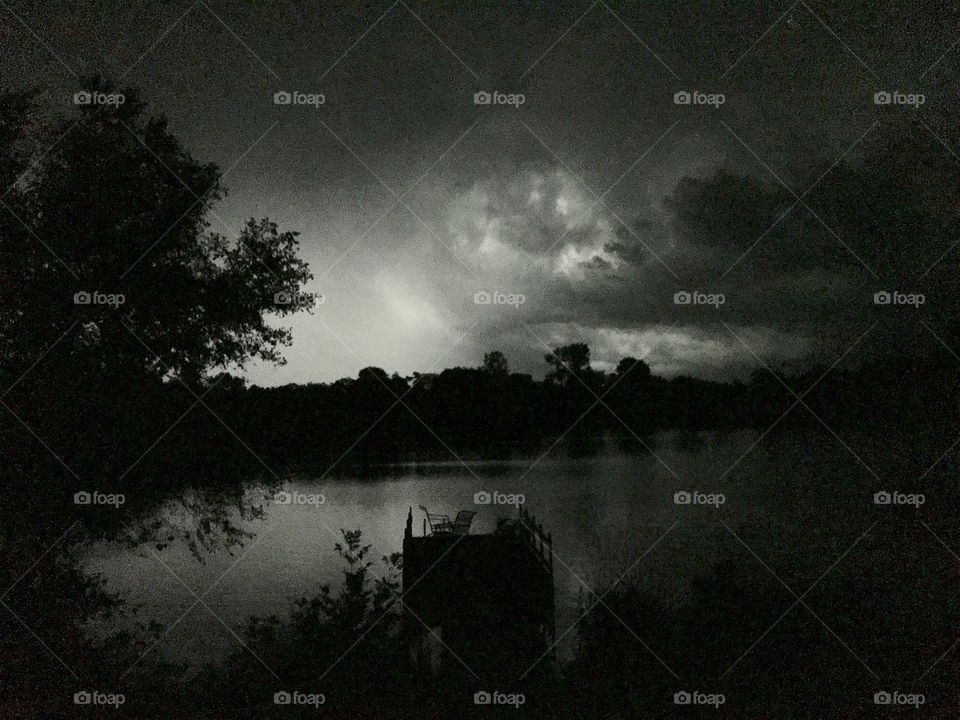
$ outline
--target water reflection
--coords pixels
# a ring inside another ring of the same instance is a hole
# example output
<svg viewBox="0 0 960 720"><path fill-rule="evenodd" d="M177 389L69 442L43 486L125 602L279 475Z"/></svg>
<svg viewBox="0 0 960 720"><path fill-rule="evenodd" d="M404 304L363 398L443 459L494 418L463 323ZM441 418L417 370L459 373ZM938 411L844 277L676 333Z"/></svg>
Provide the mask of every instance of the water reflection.
<svg viewBox="0 0 960 720"><path fill-rule="evenodd" d="M176 622L157 649L164 657L198 663L218 660L238 644L226 627L240 628L251 615L287 617L293 599L314 594L320 582L338 586L343 571L334 549L342 529L360 528L375 558L400 551L408 509L424 506L454 515L458 509L477 510L472 532L492 533L499 518L517 516L517 508L508 504L475 504L476 494L521 495L554 537L558 635L575 621L585 585L612 582L629 569L631 580L654 590L668 602L681 600L691 578L730 552L730 543L716 542L723 523L737 530L743 540L781 571L813 571L833 549L846 545L871 486L852 458L839 456L818 437L795 434L772 438L750 451L758 436L752 432L695 435L667 434L650 439L648 451L636 443L599 442L587 453L581 443L571 452L488 461L441 461L372 466L362 472L321 480L304 472L291 477L282 490L297 496L323 497L323 503L268 504L265 520L244 524L256 537L233 554L215 553L201 562L180 544L159 554L112 546L93 547L87 567L105 574L110 588L122 591L147 616L166 626ZM675 505L674 494L681 490L724 493L727 501L719 508Z"/></svg>

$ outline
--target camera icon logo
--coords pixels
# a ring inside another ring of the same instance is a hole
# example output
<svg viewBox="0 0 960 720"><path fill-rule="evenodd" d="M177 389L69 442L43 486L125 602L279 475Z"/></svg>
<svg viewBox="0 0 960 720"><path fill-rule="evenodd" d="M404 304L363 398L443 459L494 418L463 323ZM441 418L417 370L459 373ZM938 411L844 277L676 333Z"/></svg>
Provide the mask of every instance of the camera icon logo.
<svg viewBox="0 0 960 720"><path fill-rule="evenodd" d="M688 91L683 90L675 93L674 96L674 104L679 105L690 105L692 102L692 94Z"/></svg>
<svg viewBox="0 0 960 720"><path fill-rule="evenodd" d="M687 305L691 304L692 299L692 295L687 291L680 291L674 294L674 303L678 305Z"/></svg>
<svg viewBox="0 0 960 720"><path fill-rule="evenodd" d="M279 691L274 694L274 704L283 705L287 705L292 703L292 697L290 693L286 691Z"/></svg>
<svg viewBox="0 0 960 720"><path fill-rule="evenodd" d="M488 291L482 290L474 293L474 304L486 305L491 304L492 300L491 294Z"/></svg>
<svg viewBox="0 0 960 720"><path fill-rule="evenodd" d="M92 497L90 493L86 491L82 491L75 493L73 499L75 504L80 505L89 505L92 501Z"/></svg>
<svg viewBox="0 0 960 720"><path fill-rule="evenodd" d="M890 292L886 291L879 291L874 294L874 304L879 305L887 305L891 304L892 300L892 296Z"/></svg>
<svg viewBox="0 0 960 720"><path fill-rule="evenodd" d="M293 498L290 492L284 491L280 491L274 495L274 504L283 505L287 505L292 503Z"/></svg>
<svg viewBox="0 0 960 720"><path fill-rule="evenodd" d="M74 294L73 298L74 304L81 305L89 305L92 301L92 297L90 293L85 291L81 291Z"/></svg>
<svg viewBox="0 0 960 720"><path fill-rule="evenodd" d="M484 491L480 491L475 494L473 498L475 504L482 505L487 505L491 503L492 499L491 493Z"/></svg>
<svg viewBox="0 0 960 720"><path fill-rule="evenodd" d="M690 693L686 691L680 691L675 693L674 694L674 703L678 705L688 705L692 703L692 697Z"/></svg>
<svg viewBox="0 0 960 720"><path fill-rule="evenodd" d="M879 105L890 105L892 102L892 96L890 92L886 91L878 91L873 95L874 104Z"/></svg>
<svg viewBox="0 0 960 720"><path fill-rule="evenodd" d="M886 491L880 491L874 494L874 503L877 505L890 505L892 502L892 497L890 493Z"/></svg>
<svg viewBox="0 0 960 720"><path fill-rule="evenodd" d="M273 97L273 101L275 105L290 105L292 102L292 94L287 91L277 91Z"/></svg>
<svg viewBox="0 0 960 720"><path fill-rule="evenodd" d="M692 496L690 492L685 491L681 491L674 494L674 503L678 505L687 505L691 504L692 500Z"/></svg>
<svg viewBox="0 0 960 720"><path fill-rule="evenodd" d="M486 691L479 691L474 694L474 704L479 705L489 705L492 701L492 697L490 693Z"/></svg>
<svg viewBox="0 0 960 720"><path fill-rule="evenodd" d="M75 105L91 105L93 102L93 97L92 93L86 90L77 91L73 96L73 101Z"/></svg>
<svg viewBox="0 0 960 720"><path fill-rule="evenodd" d="M87 705L91 704L92 700L92 694L88 691L85 690L74 693L73 700L74 704L81 705Z"/></svg>
<svg viewBox="0 0 960 720"><path fill-rule="evenodd" d="M881 705L888 705L892 703L893 699L892 695L886 691L879 691L874 694L874 704Z"/></svg>
<svg viewBox="0 0 960 720"><path fill-rule="evenodd" d="M490 92L486 91L479 91L474 94L473 100L475 105L490 105L492 102L492 96Z"/></svg>

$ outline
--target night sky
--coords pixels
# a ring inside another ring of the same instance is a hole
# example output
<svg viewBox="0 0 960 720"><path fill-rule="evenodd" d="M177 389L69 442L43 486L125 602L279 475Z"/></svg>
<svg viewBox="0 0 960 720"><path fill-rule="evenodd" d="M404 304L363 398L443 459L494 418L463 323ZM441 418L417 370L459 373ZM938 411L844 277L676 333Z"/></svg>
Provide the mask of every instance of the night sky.
<svg viewBox="0 0 960 720"><path fill-rule="evenodd" d="M315 2L12 2L0 18L0 83L15 88L42 85L51 111L70 114L82 75L99 71L121 85L135 86L199 160L218 162L230 192L211 219L213 230L233 237L246 217L265 217L301 234L302 253L316 276L309 289L325 296L312 313L287 317L295 337L284 367L252 365L246 375L257 384L329 381L373 365L405 373L480 363L485 350L501 349L516 370L542 375L548 345L587 341L597 368L610 370L624 354L646 358L656 374L739 377L761 364L790 368L907 347L936 347L943 318L955 310L957 254L949 237L909 237L899 249L872 252L869 239L823 219L837 170L851 165L904 181L908 203L944 225L956 221L960 9L948 3L761 2L537 3L346 3L325 7ZM879 290L925 294L924 307L882 308L872 299ZM873 95L882 90L924 95L923 105L877 105ZM276 92L324 95L321 105L274 104ZM724 296L721 306L676 304L676 292ZM481 91L523 98L522 104L474 104ZM516 303L477 304L474 294L485 291ZM695 92L700 101L677 105L675 94Z"/></svg>

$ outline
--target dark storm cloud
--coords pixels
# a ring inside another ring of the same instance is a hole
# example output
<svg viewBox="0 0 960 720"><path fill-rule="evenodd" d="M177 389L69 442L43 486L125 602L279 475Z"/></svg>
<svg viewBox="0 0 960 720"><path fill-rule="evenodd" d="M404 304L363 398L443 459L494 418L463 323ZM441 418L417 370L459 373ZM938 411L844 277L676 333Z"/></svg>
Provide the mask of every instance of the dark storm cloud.
<svg viewBox="0 0 960 720"><path fill-rule="evenodd" d="M254 368L252 378L267 383L331 379L371 364L404 372L478 361L485 350L501 347L517 369L540 373L545 344L587 340L598 366L611 366L622 354L645 355L658 372L718 376L756 366L753 349L774 365L836 358L861 331L880 319L879 337L899 340L925 330L898 314L877 315L872 293L882 289L927 292L932 324L956 309L951 229L956 214L956 52L949 52L960 26L957 11L937 5L865 7L855 4L700 2L564 4L536 8L495 2L468 6L366 3L340 7L304 3L16 3L3 19L0 76L9 85L45 84L54 107L66 111L78 81L70 73L98 70L137 86L197 155L227 168L231 194L218 209L217 231L225 232L248 216L268 216L302 234L303 252L327 301L315 313L290 320L295 336L285 369ZM875 106L872 94L883 89L927 93L920 109ZM321 106L275 106L274 92L322 93ZM476 106L477 91L523 93L524 104ZM523 305L476 305L473 295L484 290L524 296ZM722 306L677 305L673 296L684 291L725 296ZM675 93L723 94L723 105L676 105Z"/></svg>

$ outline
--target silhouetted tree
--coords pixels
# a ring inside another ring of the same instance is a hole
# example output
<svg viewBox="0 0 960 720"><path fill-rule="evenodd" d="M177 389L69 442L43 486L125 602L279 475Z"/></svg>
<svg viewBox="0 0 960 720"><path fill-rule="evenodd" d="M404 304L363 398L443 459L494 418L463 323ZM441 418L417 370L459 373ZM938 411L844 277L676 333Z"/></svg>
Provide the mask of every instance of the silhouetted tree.
<svg viewBox="0 0 960 720"><path fill-rule="evenodd" d="M509 368L507 360L503 353L495 350L484 354L483 361L483 369L492 375L503 376L509 374Z"/></svg>
<svg viewBox="0 0 960 720"><path fill-rule="evenodd" d="M575 343L555 348L552 353L544 355L545 360L552 369L546 374L546 380L565 387L575 381L571 375L580 375L581 380L590 366L590 349L585 343Z"/></svg>
<svg viewBox="0 0 960 720"><path fill-rule="evenodd" d="M620 360L616 368L614 375L614 379L621 379L629 374L632 382L640 384L648 382L652 375L651 368L645 361L636 359L628 356Z"/></svg>
<svg viewBox="0 0 960 720"><path fill-rule="evenodd" d="M281 363L280 348L290 343L290 331L267 320L308 307L314 299L301 291L311 275L297 255L297 236L266 219L250 220L227 237L211 230L209 218L224 192L217 166L196 160L170 131L164 118L149 114L134 90L126 89L124 104L78 106L79 117L49 117L35 107L29 94L0 93L0 182L4 193L0 217L0 412L0 473L11 496L33 498L0 511L0 588L12 588L4 601L20 615L30 617L40 642L7 612L0 613L0 665L13 669L38 707L22 707L14 713L28 718L45 704L55 708L71 698L59 673L52 673L45 644L90 682L116 682L144 634L119 633L101 642L87 637L88 623L119 611L117 599L104 591L99 579L82 577L78 548L92 536L162 546L179 536L195 549L243 540L227 504L237 507L241 517L255 517L259 511L245 500L235 461L239 443L207 412L221 403L233 409L232 424L243 424L245 392L241 383L213 372L254 359ZM125 494L123 508L74 504L77 491ZM184 530L167 522L171 513L159 512L170 499L196 521ZM86 88L109 93L116 90L108 82L91 77ZM46 571L32 573L31 560L43 557ZM72 708L46 711L47 716L74 714Z"/></svg>

